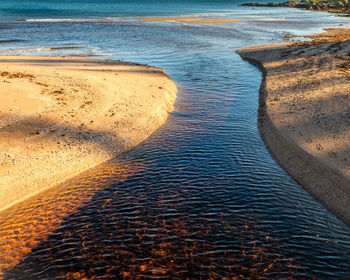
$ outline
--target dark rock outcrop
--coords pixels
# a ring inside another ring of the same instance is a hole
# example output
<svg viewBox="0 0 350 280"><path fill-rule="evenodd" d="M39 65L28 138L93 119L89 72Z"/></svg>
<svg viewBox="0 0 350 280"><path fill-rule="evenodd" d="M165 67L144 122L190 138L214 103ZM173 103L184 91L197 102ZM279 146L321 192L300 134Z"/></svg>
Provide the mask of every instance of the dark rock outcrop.
<svg viewBox="0 0 350 280"><path fill-rule="evenodd" d="M306 0L296 1L292 0L290 1L279 3L269 3L265 4L261 3L248 3L242 4L242 6L261 7L284 7L299 8L309 10L327 11L330 12L346 14L350 14L350 4L346 3L346 1L344 0L344 2L340 1L318 1Z"/></svg>

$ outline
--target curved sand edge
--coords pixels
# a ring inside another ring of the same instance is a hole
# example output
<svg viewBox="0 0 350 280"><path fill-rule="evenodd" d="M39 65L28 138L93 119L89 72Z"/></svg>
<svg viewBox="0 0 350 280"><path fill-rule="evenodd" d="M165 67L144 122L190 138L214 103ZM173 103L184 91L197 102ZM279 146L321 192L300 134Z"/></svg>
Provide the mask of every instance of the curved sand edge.
<svg viewBox="0 0 350 280"><path fill-rule="evenodd" d="M165 122L176 98L177 88L162 69L119 61L84 59L86 58L0 56L0 212L40 192L63 182L134 147L147 138Z"/></svg>
<svg viewBox="0 0 350 280"><path fill-rule="evenodd" d="M350 140L349 136L350 124L342 117L350 110L350 92L348 84L349 73L338 68L348 57L350 46L350 31L346 30L348 37L344 36L344 30L330 30L328 33L313 37L317 39L310 43L292 43L249 48L237 51L242 58L259 67L263 75L262 83L260 88L258 120L260 133L267 147L271 153L284 169L303 187L318 200L345 222L350 225L350 193L349 158Z"/></svg>

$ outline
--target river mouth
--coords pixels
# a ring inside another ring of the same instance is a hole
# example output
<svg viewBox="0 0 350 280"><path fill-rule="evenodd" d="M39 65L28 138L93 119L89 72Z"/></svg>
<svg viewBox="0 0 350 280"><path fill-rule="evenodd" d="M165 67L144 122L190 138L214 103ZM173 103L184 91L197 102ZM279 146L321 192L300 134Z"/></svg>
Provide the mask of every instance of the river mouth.
<svg viewBox="0 0 350 280"><path fill-rule="evenodd" d="M71 34L72 43L97 49L107 57L145 63L164 68L179 87L175 109L165 125L137 148L85 174L2 213L0 217L0 270L4 279L110 279L116 278L198 279L247 278L258 279L295 278L346 279L349 275L350 261L350 229L327 210L291 179L272 159L260 138L257 125L258 91L262 77L257 69L242 60L234 50L251 45L283 41L283 34L270 28L280 28L271 21L265 26L255 22L227 23L216 25L187 25L165 22L88 23L16 22L10 27L15 31L26 24L25 38L39 30L51 30L55 35ZM50 37L42 38L32 38L33 47L47 43ZM281 19L282 15L277 13L271 17ZM327 19L317 16L320 24ZM314 30L314 25L310 24L309 30ZM298 17L306 16L302 11Z"/></svg>

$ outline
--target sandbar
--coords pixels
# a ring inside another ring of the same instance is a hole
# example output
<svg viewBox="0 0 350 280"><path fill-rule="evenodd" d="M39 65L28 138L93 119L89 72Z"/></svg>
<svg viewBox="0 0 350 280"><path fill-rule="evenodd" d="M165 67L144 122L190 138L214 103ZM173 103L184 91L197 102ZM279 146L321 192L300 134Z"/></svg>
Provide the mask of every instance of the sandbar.
<svg viewBox="0 0 350 280"><path fill-rule="evenodd" d="M178 17L157 17L141 18L137 18L137 20L144 21L171 21L183 23L195 23L210 24L229 23L233 23L242 22L242 20L240 19L223 19L213 18L193 17L184 17L180 16Z"/></svg>
<svg viewBox="0 0 350 280"><path fill-rule="evenodd" d="M310 36L313 41L261 46L238 50L242 58L249 61L259 67L263 75L263 79L260 90L259 117L258 121L261 135L271 153L285 170L303 187L330 210L346 223L350 225L350 73L350 29L328 29L326 33Z"/></svg>
<svg viewBox="0 0 350 280"><path fill-rule="evenodd" d="M85 58L6 56L0 56L0 211L37 193L54 186L118 155L134 147L149 136L163 124L172 110L177 91L176 86L162 69L118 61L89 59Z"/></svg>

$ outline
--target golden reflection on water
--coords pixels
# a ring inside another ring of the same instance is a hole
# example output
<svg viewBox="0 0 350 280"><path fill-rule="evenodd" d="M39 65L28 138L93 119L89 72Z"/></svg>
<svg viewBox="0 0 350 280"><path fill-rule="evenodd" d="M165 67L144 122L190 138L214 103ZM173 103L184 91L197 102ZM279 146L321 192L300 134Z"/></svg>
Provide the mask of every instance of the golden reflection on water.
<svg viewBox="0 0 350 280"><path fill-rule="evenodd" d="M261 223L248 213L245 217L235 217L232 221L232 213L216 213L204 218L202 223L191 212L178 216L171 214L191 203L193 193L185 188L179 188L176 192L166 189L157 194L155 207L146 203L152 199L143 191L132 192L126 188L114 188L106 195L90 204L91 200L98 192L111 185L120 183L141 171L145 170L145 166L133 163L133 167L114 163L104 164L92 172L43 193L27 202L15 206L0 215L0 278L14 279L11 273L24 273L30 277L34 266L34 272L41 271L46 267L55 267L57 258L63 260L68 266L71 261L78 263L79 269L55 271L56 276L63 276L67 279L98 279L101 274L97 269L102 267L105 279L141 279L146 276L152 278L166 278L170 276L181 279L193 271L196 275L189 278L208 279L249 279L263 279L268 275L280 276L293 275L299 270L293 259L283 256L280 252L280 244L277 236L268 232ZM90 217L97 222L86 223L85 218L78 217L68 228L61 229L62 223L70 214L77 213L83 205L94 205L98 218L91 211ZM224 242L238 242L237 248L233 250L217 244L221 236ZM107 234L101 230L100 225L109 227ZM115 216L119 210L126 211L120 216ZM142 211L134 212L141 205ZM50 240L55 232L55 241ZM41 275L50 278L50 274ZM156 186L152 191L158 192ZM35 254L31 257L32 249ZM20 264L25 266L15 267Z"/></svg>
<svg viewBox="0 0 350 280"><path fill-rule="evenodd" d="M133 175L141 166L136 165L132 167L126 165L110 164L102 164L91 172L87 172L76 178L42 193L34 197L29 200L14 206L0 214L0 279L4 276L4 272L9 271L19 263L24 256L31 253L31 249L47 239L48 235L58 228L65 217L74 212L80 207L91 200L95 193L107 185L103 178L109 177L108 185L115 183L112 179L115 178L119 183Z"/></svg>

